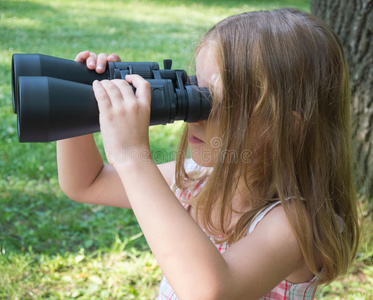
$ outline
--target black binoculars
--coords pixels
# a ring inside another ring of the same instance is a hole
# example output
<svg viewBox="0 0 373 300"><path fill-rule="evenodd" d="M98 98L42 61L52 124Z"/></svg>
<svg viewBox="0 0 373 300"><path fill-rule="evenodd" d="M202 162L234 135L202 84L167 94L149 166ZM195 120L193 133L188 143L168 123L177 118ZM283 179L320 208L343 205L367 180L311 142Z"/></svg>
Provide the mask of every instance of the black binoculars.
<svg viewBox="0 0 373 300"><path fill-rule="evenodd" d="M93 81L107 79L124 79L127 74L139 74L150 83L151 91L151 108L150 125L173 123L176 119L188 122L195 122L207 119L211 111L210 95L207 88L198 88L195 76L188 76L185 70L171 70L172 60L164 60L164 69L161 70L157 62L108 62L106 70L103 74L98 74L93 70L89 70L84 63L80 63L70 60L39 54L12 54L12 81L13 109L17 116L18 137L20 142L49 142L96 132L100 131L99 122L99 112L92 86Z"/></svg>

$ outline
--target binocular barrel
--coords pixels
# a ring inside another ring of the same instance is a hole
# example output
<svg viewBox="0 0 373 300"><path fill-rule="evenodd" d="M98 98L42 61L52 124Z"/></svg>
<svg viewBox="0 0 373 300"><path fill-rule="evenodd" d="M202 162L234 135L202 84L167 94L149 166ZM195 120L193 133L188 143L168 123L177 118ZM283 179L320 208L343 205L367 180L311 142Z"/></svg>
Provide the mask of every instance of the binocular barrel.
<svg viewBox="0 0 373 300"><path fill-rule="evenodd" d="M17 116L18 137L20 142L48 142L93 133L99 131L99 112L92 86L93 81L107 79L124 79L127 74L139 74L150 83L151 91L151 108L150 125L154 125L171 123L177 120L183 120L187 122L194 122L207 119L211 108L209 91L205 88L197 88L195 76L188 77L184 70L171 70L171 61L165 61L165 69L160 71L158 63L150 62L109 62L104 74L99 74L89 69L82 63L40 54L14 54L12 60L12 79L13 109Z"/></svg>

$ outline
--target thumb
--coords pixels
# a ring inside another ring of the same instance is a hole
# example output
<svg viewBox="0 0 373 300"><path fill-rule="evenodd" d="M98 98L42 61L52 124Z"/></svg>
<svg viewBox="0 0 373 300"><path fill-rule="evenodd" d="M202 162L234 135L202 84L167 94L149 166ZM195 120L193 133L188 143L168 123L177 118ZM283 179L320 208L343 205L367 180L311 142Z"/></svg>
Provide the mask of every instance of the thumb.
<svg viewBox="0 0 373 300"><path fill-rule="evenodd" d="M151 90L150 83L147 81L142 77L138 75L134 74L135 75L128 75L126 76L126 80L136 88L136 92L135 94L138 101L143 103L144 104L150 105L151 101Z"/></svg>

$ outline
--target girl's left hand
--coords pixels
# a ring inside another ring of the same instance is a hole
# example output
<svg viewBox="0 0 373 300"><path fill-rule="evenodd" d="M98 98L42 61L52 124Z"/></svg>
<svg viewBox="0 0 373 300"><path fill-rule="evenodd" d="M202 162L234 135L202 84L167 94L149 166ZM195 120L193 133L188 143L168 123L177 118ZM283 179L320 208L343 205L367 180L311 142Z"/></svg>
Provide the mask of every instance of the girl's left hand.
<svg viewBox="0 0 373 300"><path fill-rule="evenodd" d="M93 86L94 93L98 104L100 114L99 118L103 142L107 158L110 164L116 167L120 165L137 162L140 160L149 161L150 158L149 133L150 111L151 98L150 83L138 75L127 75L125 80L120 79L112 80L94 81ZM130 85L130 83L137 89L135 95Z"/></svg>

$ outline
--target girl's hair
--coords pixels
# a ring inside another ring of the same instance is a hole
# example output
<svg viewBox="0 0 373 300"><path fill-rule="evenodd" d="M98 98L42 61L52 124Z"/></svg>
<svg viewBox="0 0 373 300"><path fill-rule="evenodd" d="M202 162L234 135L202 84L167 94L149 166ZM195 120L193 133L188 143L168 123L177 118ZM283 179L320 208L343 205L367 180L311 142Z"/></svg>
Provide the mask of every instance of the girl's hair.
<svg viewBox="0 0 373 300"><path fill-rule="evenodd" d="M202 190L192 202L196 212L196 218L209 233L223 235L221 242L235 243L246 234L251 222L258 213L276 201L280 200L297 238L306 263L312 272L318 276L320 283L328 283L347 270L356 253L359 233L358 226L357 199L353 178L350 127L350 91L347 65L341 43L336 35L326 23L308 13L292 9L280 9L272 11L251 12L230 17L215 25L203 38L196 50L197 55L201 47L212 46L215 52L215 59L221 78L223 95L221 101L213 101L212 114L218 117L217 135L221 144L219 157ZM178 153L176 169L176 186L184 189L195 180L184 171L185 154L188 146L188 128L185 128ZM239 221L231 228L232 200L238 189L252 209L241 213ZM211 217L215 207L219 207L219 223ZM238 183L244 181L246 185L244 191Z"/></svg>

